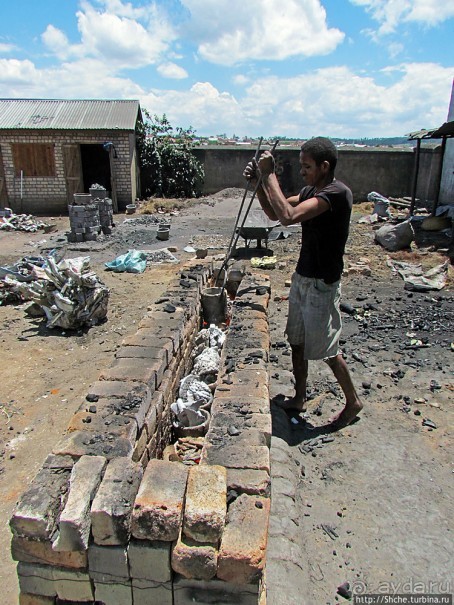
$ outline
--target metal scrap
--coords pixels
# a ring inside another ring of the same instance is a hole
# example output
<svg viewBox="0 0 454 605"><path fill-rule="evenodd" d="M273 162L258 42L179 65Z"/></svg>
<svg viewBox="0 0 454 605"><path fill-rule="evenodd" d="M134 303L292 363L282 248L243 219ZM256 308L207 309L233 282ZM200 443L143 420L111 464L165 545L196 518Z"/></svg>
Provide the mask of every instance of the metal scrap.
<svg viewBox="0 0 454 605"><path fill-rule="evenodd" d="M44 312L47 318L47 328L60 327L66 329L75 329L85 326L92 326L105 319L107 312L109 290L90 269L89 257L81 257L61 261L57 263L53 257L48 256L44 267L35 269L36 279L31 282L20 282L9 278L9 283L14 283L15 289L24 299L34 301Z"/></svg>
<svg viewBox="0 0 454 605"><path fill-rule="evenodd" d="M14 214L10 209L6 208L5 211L8 211L4 216L0 217L0 230L11 231L18 231L35 232L48 226L47 223L40 221L31 215L27 214Z"/></svg>

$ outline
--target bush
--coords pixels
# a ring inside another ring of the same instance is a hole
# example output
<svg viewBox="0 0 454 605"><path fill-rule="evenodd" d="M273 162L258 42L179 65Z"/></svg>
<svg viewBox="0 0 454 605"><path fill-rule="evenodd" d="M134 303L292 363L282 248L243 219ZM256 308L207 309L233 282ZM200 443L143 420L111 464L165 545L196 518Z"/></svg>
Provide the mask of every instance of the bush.
<svg viewBox="0 0 454 605"><path fill-rule="evenodd" d="M143 197L151 196L180 198L184 197L193 198L201 195L204 176L203 167L192 153L195 132L191 128L185 129L178 127L174 131L165 114L161 117L156 115L152 117L147 111L143 110L145 118L142 129L138 134L138 146L141 169Z"/></svg>

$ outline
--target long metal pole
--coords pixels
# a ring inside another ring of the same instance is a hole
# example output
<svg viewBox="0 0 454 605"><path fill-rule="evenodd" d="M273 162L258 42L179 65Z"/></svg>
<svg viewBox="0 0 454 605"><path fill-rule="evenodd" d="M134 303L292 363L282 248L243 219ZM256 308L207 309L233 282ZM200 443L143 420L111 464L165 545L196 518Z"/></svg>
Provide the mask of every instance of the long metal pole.
<svg viewBox="0 0 454 605"><path fill-rule="evenodd" d="M253 202L256 194L260 186L261 186L262 178L260 175L257 182L253 192L248 206L244 215L242 223L239 229L235 228L233 234L232 241L234 237L234 243L230 246L225 259L219 273L225 268L227 263L230 258L232 250L235 248L239 238L241 230L243 227ZM222 297L224 290L226 282L226 275L225 275L220 293L220 297ZM271 153L274 152L280 140L276 140L271 149Z"/></svg>

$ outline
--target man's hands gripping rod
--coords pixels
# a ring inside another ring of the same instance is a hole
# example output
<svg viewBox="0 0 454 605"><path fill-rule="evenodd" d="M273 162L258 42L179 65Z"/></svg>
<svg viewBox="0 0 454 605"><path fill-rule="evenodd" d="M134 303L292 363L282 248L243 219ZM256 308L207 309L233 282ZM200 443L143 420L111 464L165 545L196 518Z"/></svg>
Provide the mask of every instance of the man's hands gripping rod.
<svg viewBox="0 0 454 605"><path fill-rule="evenodd" d="M264 176L274 173L275 169L275 163L273 155L270 151L266 151L261 154L258 161L254 158L249 162L243 172L243 176L252 184L255 186Z"/></svg>

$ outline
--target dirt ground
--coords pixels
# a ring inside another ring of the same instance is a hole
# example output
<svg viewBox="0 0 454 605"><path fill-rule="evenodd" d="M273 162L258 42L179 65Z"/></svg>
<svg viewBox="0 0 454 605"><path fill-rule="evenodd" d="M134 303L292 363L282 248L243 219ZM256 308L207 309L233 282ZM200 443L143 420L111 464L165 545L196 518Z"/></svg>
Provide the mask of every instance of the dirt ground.
<svg viewBox="0 0 454 605"><path fill-rule="evenodd" d="M360 421L322 441L328 417L343 404L336 384L323 362L311 362L309 381L311 396L306 422L288 417L273 404L284 395L291 394L291 360L284 336L288 286L299 245L299 230L291 228L286 238L268 242L277 260L276 269L261 269L271 277L272 293L269 317L272 342L270 376L276 439L283 439L291 448L295 471L300 477L295 501L300 513L298 523L293 526L295 549L301 556L299 577L295 577L280 602L317 605L345 600L336 593L338 586L348 581L353 592L452 592L453 524L453 408L452 343L454 339L454 316L451 267L448 286L439 292L407 292L401 278L393 274L386 262L389 256L432 267L447 259L443 255L425 248L389 255L373 241L373 228L356 222L366 208L355 208L346 258L347 267L363 259L371 269L370 276L351 272L343 278L343 301L354 308L343 314L344 328L342 346L356 386L365 405ZM16 605L18 592L15 565L9 554L10 535L8 521L15 503L65 429L71 417L100 371L109 365L124 336L134 332L149 303L159 297L168 282L194 253L184 247L209 248L209 254L225 254L241 199L242 191L226 190L171 217L171 234L168 242L157 241L155 225L128 223L125 219L141 217L117 215L113 234L102 241L68 245L65 234L69 227L68 217L43 218L57 229L52 233L0 232L0 266L56 248L65 253L65 257L90 256L91 267L110 290L107 322L76 332L46 329L44 319L26 316L23 304L0 305L0 332L3 368L0 391L0 542L0 580L4 605ZM106 272L104 264L130 249L157 250L170 245L179 263L150 264L143 274ZM303 585L305 597L294 595L298 585Z"/></svg>

